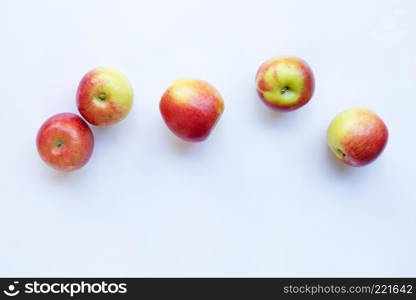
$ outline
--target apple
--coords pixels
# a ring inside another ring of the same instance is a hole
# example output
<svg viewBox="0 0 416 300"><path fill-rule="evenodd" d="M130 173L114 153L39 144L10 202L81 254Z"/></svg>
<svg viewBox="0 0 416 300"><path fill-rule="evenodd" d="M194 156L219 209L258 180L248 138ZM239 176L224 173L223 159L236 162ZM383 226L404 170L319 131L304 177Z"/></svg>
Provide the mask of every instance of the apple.
<svg viewBox="0 0 416 300"><path fill-rule="evenodd" d="M271 59L263 63L258 70L256 76L256 81L257 93L266 105L276 110L285 111L289 111L297 109L306 104L312 98L314 91L314 76L312 71L308 64L300 58L287 56L279 56Z"/></svg>
<svg viewBox="0 0 416 300"><path fill-rule="evenodd" d="M89 160L93 151L94 145L94 137L92 132L86 122L77 115L70 113L61 113L51 117L45 121L38 131L36 142L38 151L44 162L56 169L63 171L72 171L83 167Z"/></svg>
<svg viewBox="0 0 416 300"><path fill-rule="evenodd" d="M208 137L224 110L224 105L223 98L213 86L204 81L196 79L184 79L176 81L170 85L163 95L160 102L160 111L165 122L171 131L177 136L187 141L194 142L203 141Z"/></svg>
<svg viewBox="0 0 416 300"><path fill-rule="evenodd" d="M337 158L348 165L355 166L363 166L368 164L376 159L381 154L385 147L388 139L388 131L387 127L380 117L371 111L365 108L353 108L344 111L337 115L329 125L327 133L327 142L330 148Z"/></svg>
<svg viewBox="0 0 416 300"><path fill-rule="evenodd" d="M100 67L92 70L85 74L79 84L77 92L77 104L80 114L91 124L98 126L108 126L123 120L127 115L131 109L133 101L133 91L130 83L124 75L118 71L113 69Z"/></svg>

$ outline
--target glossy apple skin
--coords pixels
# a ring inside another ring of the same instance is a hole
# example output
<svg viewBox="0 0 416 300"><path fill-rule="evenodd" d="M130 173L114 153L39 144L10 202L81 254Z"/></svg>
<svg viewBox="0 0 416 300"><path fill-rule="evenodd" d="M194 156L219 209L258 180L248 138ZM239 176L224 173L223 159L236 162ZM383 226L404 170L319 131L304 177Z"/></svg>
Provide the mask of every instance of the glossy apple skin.
<svg viewBox="0 0 416 300"><path fill-rule="evenodd" d="M38 131L36 142L39 154L45 163L58 170L65 171L74 171L84 166L90 158L94 147L94 137L92 132L86 122L77 115L70 113L61 113L51 117L45 121Z"/></svg>
<svg viewBox="0 0 416 300"><path fill-rule="evenodd" d="M309 102L313 95L315 86L314 76L312 70L306 62L300 58L288 56L281 56L270 59L261 65L257 72L255 81L258 95L266 105L276 110L283 111L289 111L297 109Z"/></svg>
<svg viewBox="0 0 416 300"><path fill-rule="evenodd" d="M203 141L208 137L224 110L224 105L223 98L213 86L204 81L196 79L184 79L176 81L170 85L163 95L160 102L160 111L165 122L171 131L177 136L187 141L194 142Z"/></svg>
<svg viewBox="0 0 416 300"><path fill-rule="evenodd" d="M337 115L329 125L327 133L327 141L328 145L337 158L346 164L353 166L363 166L368 164L375 160L383 151L388 141L388 129L382 119L373 112L365 108L353 108L344 111Z"/></svg>
<svg viewBox="0 0 416 300"><path fill-rule="evenodd" d="M91 124L98 126L108 126L119 122L125 118L130 111L133 103L133 90L129 81L123 74L116 70L108 68L96 68L84 75L79 84L77 92L77 104L80 114Z"/></svg>

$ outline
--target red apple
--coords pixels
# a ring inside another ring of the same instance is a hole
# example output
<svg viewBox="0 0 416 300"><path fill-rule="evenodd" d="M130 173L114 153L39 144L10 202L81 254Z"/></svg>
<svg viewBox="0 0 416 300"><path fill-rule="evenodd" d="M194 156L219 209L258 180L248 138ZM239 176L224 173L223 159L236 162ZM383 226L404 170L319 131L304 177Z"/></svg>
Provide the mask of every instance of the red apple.
<svg viewBox="0 0 416 300"><path fill-rule="evenodd" d="M296 109L306 104L312 98L314 91L314 77L311 69L305 61L296 57L283 56L272 58L261 65L256 74L256 80L257 92L260 98L270 107L277 110L288 111Z"/></svg>
<svg viewBox="0 0 416 300"><path fill-rule="evenodd" d="M337 158L348 165L355 166L363 166L375 160L382 152L386 145L388 138L388 130L383 120L370 110L363 108L354 108L344 111L337 115L329 125L327 133L327 141L330 148Z"/></svg>
<svg viewBox="0 0 416 300"><path fill-rule="evenodd" d="M97 68L84 75L79 85L77 92L77 104L80 114L91 124L98 126L107 126L118 122L125 118L131 109L133 101L133 90L127 78L121 73L115 70L107 68Z"/></svg>
<svg viewBox="0 0 416 300"><path fill-rule="evenodd" d="M224 105L223 98L213 86L204 81L196 79L183 79L176 81L166 90L161 99L160 104L160 110L163 118L167 125L174 134L187 141L196 142L206 139L224 111Z"/></svg>
<svg viewBox="0 0 416 300"><path fill-rule="evenodd" d="M45 121L38 131L36 143L38 151L41 157L47 164L56 169L63 171L72 171L81 168L87 163L91 156L94 145L94 137L92 132L88 125L77 115L70 113L61 113L51 117Z"/></svg>

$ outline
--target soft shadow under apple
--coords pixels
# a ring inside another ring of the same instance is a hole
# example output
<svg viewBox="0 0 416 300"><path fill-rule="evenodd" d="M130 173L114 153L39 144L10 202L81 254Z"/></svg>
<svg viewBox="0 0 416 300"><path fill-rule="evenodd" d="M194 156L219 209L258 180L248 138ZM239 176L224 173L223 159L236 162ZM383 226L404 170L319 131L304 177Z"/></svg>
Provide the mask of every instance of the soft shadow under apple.
<svg viewBox="0 0 416 300"><path fill-rule="evenodd" d="M169 132L166 133L169 135L169 138L174 148L181 152L185 152L188 151L194 147L196 143L190 142L185 141L177 137L173 134Z"/></svg>
<svg viewBox="0 0 416 300"><path fill-rule="evenodd" d="M263 118L261 118L264 122L269 124L275 122L280 119L284 117L285 113L277 110L275 110L269 107L265 104L257 97L255 97L253 102L259 114Z"/></svg>
<svg viewBox="0 0 416 300"><path fill-rule="evenodd" d="M94 134L95 139L100 138L100 136L104 135L109 133L111 129L110 126L103 127L90 125Z"/></svg>
<svg viewBox="0 0 416 300"><path fill-rule="evenodd" d="M62 182L66 181L70 178L73 177L74 173L78 172L76 171L78 170L68 172L56 170L52 168L48 168L46 171L51 179L52 180L56 182Z"/></svg>

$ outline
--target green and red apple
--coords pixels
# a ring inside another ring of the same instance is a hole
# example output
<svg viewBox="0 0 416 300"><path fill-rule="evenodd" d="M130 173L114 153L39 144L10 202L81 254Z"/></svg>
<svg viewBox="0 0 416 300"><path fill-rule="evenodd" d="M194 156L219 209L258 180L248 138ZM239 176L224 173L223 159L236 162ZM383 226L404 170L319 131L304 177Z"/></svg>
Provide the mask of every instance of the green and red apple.
<svg viewBox="0 0 416 300"><path fill-rule="evenodd" d="M94 145L94 137L91 130L84 120L77 115L70 113L61 113L51 117L45 121L38 131L36 142L38 151L43 161L55 169L63 171L72 171L83 167L89 160L93 151Z"/></svg>
<svg viewBox="0 0 416 300"><path fill-rule="evenodd" d="M313 95L315 86L313 73L309 65L303 60L297 57L285 56L279 56L271 59L263 63L258 70L256 76L256 82L257 92L259 96L264 102L268 106L276 110L285 111L289 111L297 109L309 102Z"/></svg>
<svg viewBox="0 0 416 300"><path fill-rule="evenodd" d="M133 90L129 81L123 74L116 70L108 68L96 68L84 75L78 87L77 94L77 104L80 114L91 124L98 126L106 126L114 124L124 119L130 111L133 103Z"/></svg>
<svg viewBox="0 0 416 300"><path fill-rule="evenodd" d="M196 79L183 79L176 81L170 85L163 95L160 102L160 111L165 122L170 130L177 136L187 141L196 142L205 140L208 137L224 110L224 104L223 99L219 92L211 85L204 81Z"/></svg>
<svg viewBox="0 0 416 300"><path fill-rule="evenodd" d="M368 164L375 160L382 152L387 144L388 136L388 129L382 119L373 112L364 108L353 108L344 111L337 115L329 125L327 133L327 142L331 150L337 158L346 164L353 166L363 166Z"/></svg>

